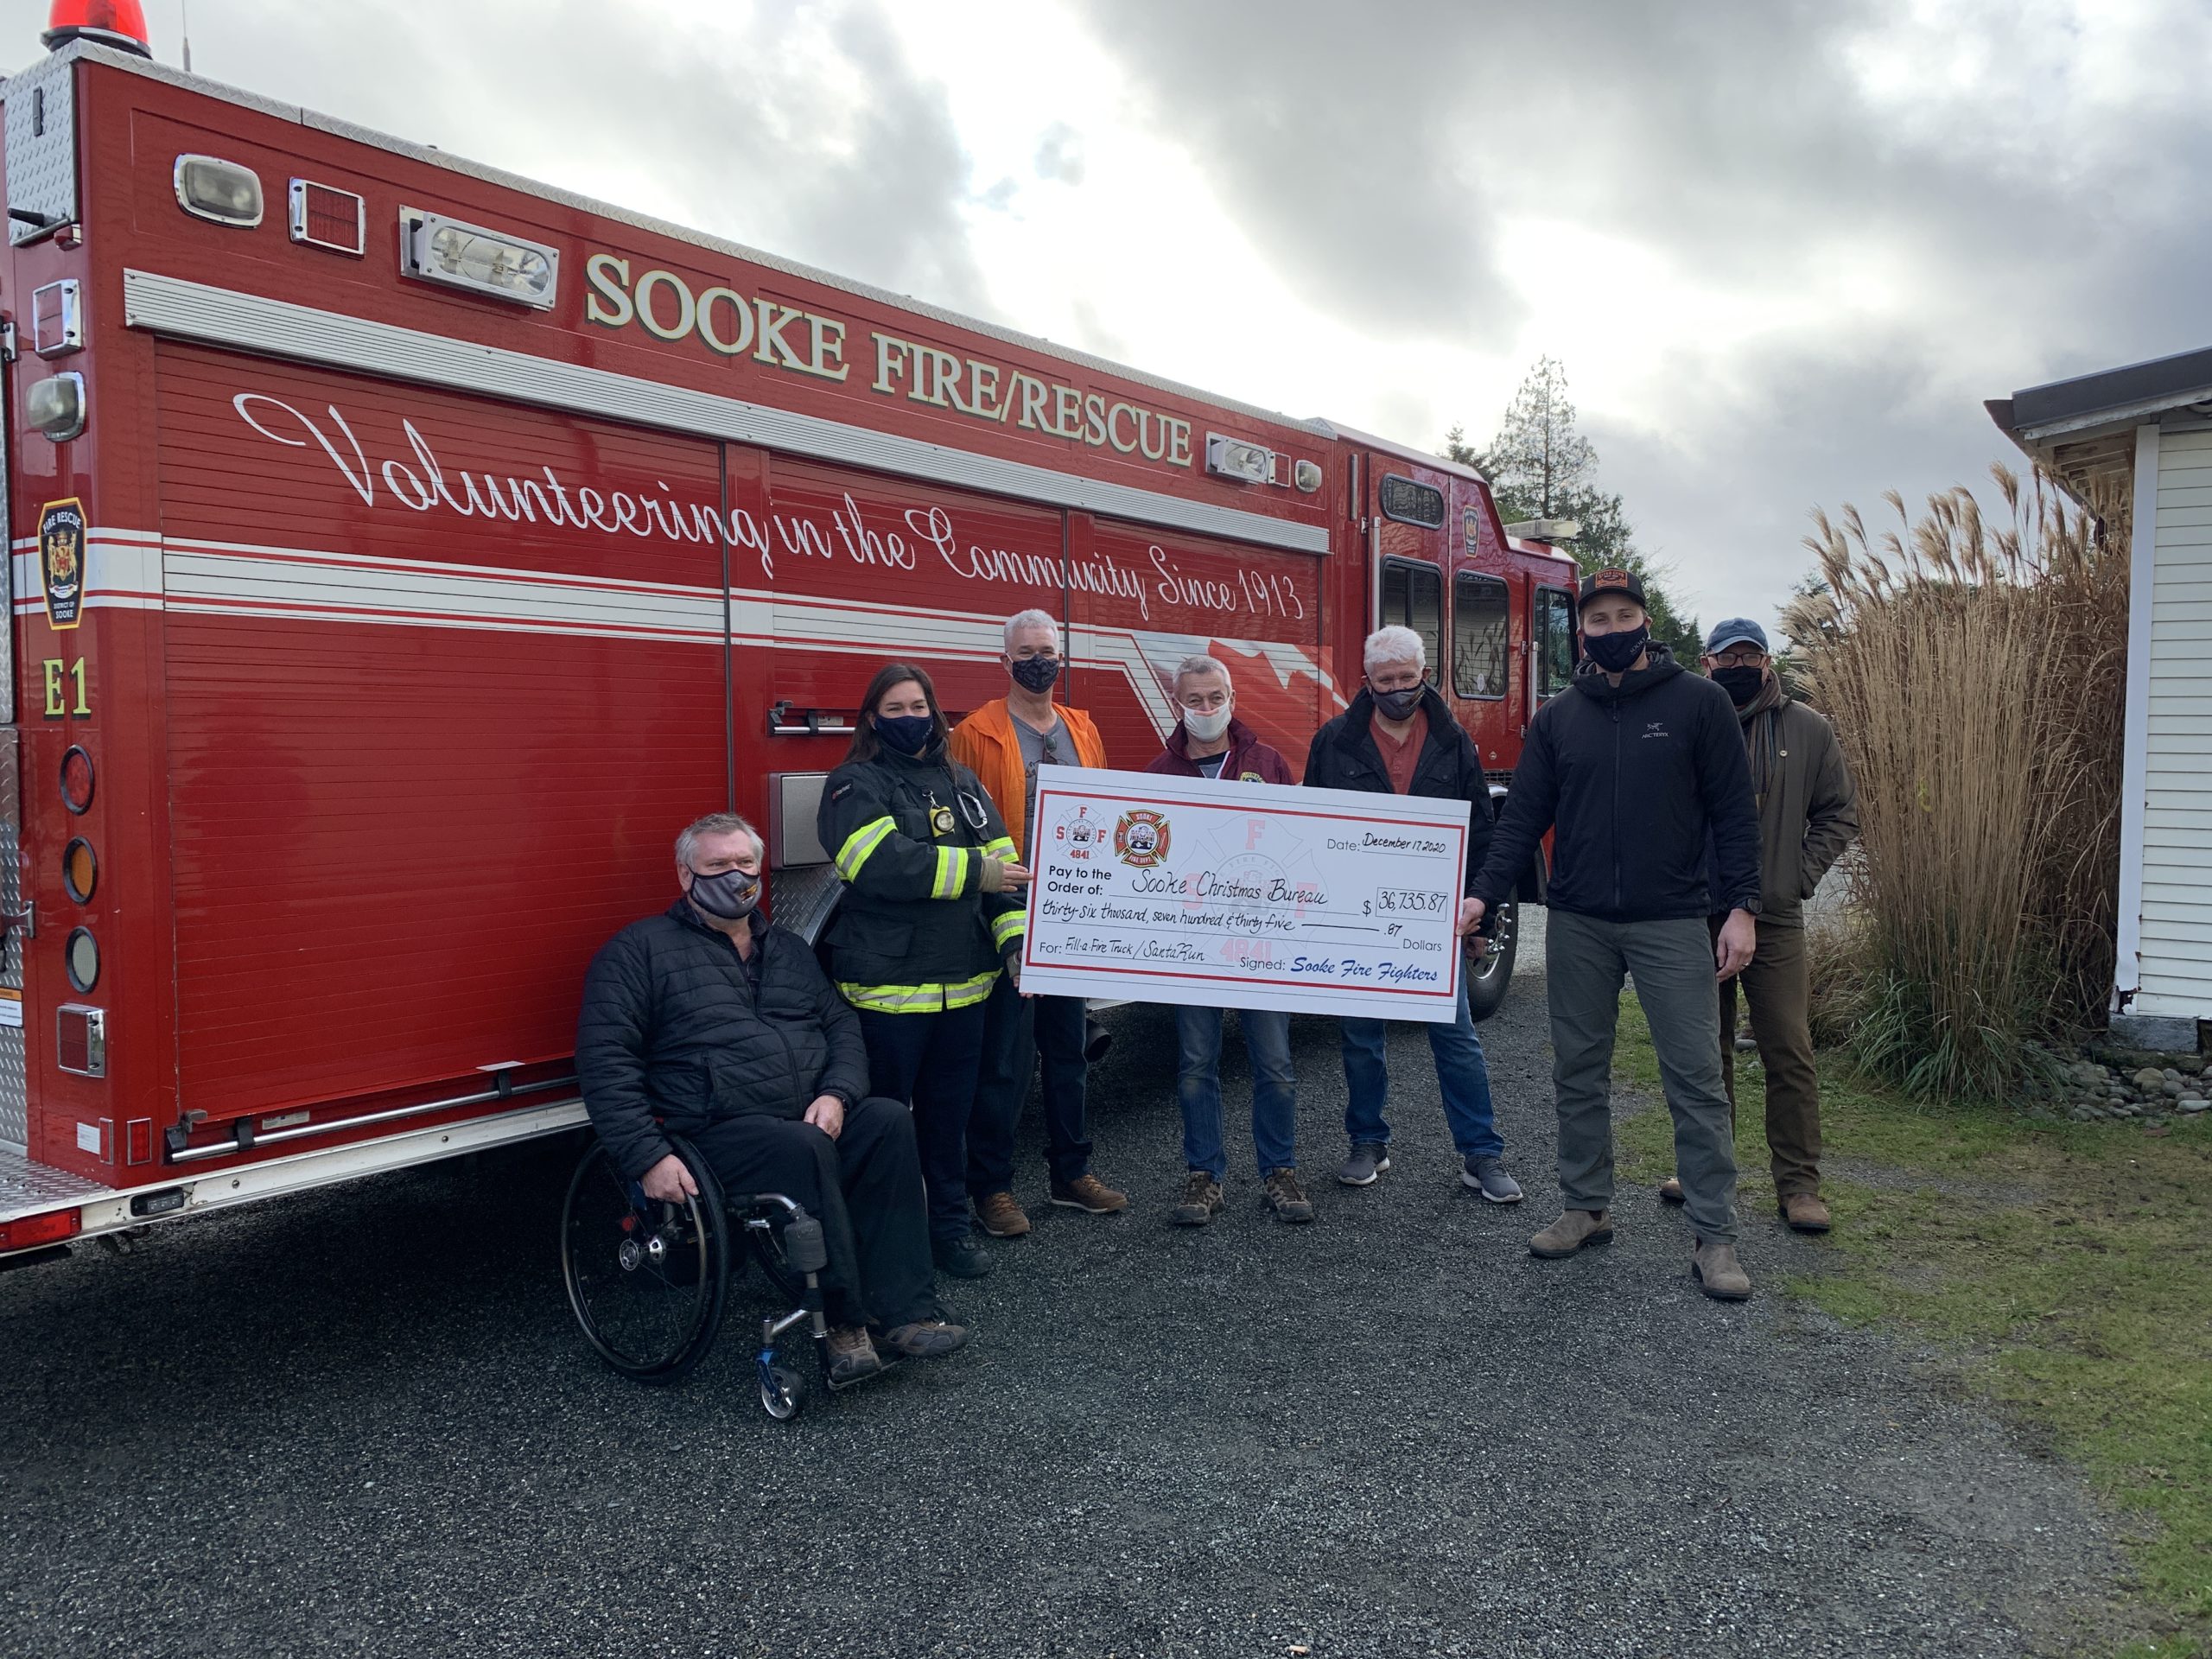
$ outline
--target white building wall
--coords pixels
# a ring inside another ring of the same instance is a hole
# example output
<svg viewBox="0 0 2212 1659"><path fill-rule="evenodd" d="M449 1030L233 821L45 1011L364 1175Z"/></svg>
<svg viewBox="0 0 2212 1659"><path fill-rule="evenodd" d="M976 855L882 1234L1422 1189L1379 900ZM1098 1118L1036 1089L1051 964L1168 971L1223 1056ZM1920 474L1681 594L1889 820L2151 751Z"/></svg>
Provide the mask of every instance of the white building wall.
<svg viewBox="0 0 2212 1659"><path fill-rule="evenodd" d="M2155 563L2151 616L2139 921L2139 989L2130 1007L2135 1014L2212 1019L2212 426L2168 426L2158 434L2155 526L2137 525L2135 534L2154 533Z"/></svg>

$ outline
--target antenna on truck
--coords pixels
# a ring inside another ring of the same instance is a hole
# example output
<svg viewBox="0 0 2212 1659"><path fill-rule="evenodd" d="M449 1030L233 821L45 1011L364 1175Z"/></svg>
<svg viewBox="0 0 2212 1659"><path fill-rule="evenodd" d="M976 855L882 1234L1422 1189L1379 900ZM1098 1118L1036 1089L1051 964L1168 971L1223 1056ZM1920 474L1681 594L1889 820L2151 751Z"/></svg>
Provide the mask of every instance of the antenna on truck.
<svg viewBox="0 0 2212 1659"><path fill-rule="evenodd" d="M180 0L181 27L182 47L182 68L188 73L192 73L192 55L189 37L188 9L188 0Z"/></svg>
<svg viewBox="0 0 2212 1659"><path fill-rule="evenodd" d="M79 39L151 59L152 54L141 0L54 0L48 27L41 35L43 42L51 51Z"/></svg>

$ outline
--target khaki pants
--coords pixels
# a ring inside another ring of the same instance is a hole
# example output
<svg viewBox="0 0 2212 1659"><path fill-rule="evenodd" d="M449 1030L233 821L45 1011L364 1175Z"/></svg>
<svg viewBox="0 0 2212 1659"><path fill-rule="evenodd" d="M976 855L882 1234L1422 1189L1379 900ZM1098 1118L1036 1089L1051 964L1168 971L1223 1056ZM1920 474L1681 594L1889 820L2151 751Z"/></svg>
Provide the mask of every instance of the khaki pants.
<svg viewBox="0 0 2212 1659"><path fill-rule="evenodd" d="M1735 1243L1738 1226L1729 1103L1714 1048L1717 1019L1711 941L1694 918L1617 924L1552 908L1547 918L1546 973L1554 1063L1560 1182L1566 1207L1598 1211L1611 1208L1614 1194L1614 1163L1610 1107L1611 1071L1624 978L1632 976L1662 1075L1663 1094L1674 1122L1676 1166L1686 1192L1688 1215L1700 1237Z"/></svg>
<svg viewBox="0 0 2212 1659"><path fill-rule="evenodd" d="M1809 974L1804 928L1773 926L1759 924L1756 956L1738 976L1719 985L1719 1006L1721 1067L1732 1114L1735 1103L1733 1062L1738 980L1766 1080L1766 1135L1777 1200L1799 1192L1817 1194L1820 1182L1819 1090L1809 1024ZM1711 928L1717 939L1719 920Z"/></svg>

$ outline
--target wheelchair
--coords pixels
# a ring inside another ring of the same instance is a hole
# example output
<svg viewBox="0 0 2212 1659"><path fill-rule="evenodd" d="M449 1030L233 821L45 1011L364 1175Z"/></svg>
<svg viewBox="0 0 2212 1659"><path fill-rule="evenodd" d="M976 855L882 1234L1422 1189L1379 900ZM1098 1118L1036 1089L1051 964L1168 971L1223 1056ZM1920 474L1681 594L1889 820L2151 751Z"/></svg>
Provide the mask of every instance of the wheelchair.
<svg viewBox="0 0 2212 1659"><path fill-rule="evenodd" d="M568 1298L587 1341L611 1369L639 1382L666 1387L681 1382L703 1360L719 1336L730 1287L750 1256L787 1312L763 1318L757 1367L760 1402L771 1419L789 1422L802 1414L811 1393L810 1372L830 1393L867 1381L832 1382L821 1274L829 1262L823 1224L800 1205L779 1193L724 1194L706 1161L687 1141L671 1136L671 1146L692 1174L698 1193L675 1204L649 1199L639 1184L625 1177L596 1140L585 1153L569 1183L562 1221L563 1268ZM812 1367L782 1344L793 1338L815 1350Z"/></svg>

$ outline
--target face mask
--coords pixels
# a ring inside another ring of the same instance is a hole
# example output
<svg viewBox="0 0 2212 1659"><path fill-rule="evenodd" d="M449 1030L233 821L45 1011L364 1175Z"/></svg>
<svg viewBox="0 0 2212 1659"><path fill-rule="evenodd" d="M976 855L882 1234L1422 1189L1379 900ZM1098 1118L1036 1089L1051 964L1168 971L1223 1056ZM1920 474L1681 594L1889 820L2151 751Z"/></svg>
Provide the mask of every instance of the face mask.
<svg viewBox="0 0 2212 1659"><path fill-rule="evenodd" d="M1027 658L1012 660L1010 667L1011 676L1016 682L1033 693L1043 694L1056 683L1061 670L1061 659L1056 657L1034 656Z"/></svg>
<svg viewBox="0 0 2212 1659"><path fill-rule="evenodd" d="M1370 692L1376 708L1386 718L1395 721L1407 720L1420 705L1424 687L1418 683L1414 686L1384 692L1370 685Z"/></svg>
<svg viewBox="0 0 2212 1659"><path fill-rule="evenodd" d="M693 881L688 893L692 902L702 911L719 918L735 921L752 914L759 901L760 883L758 874L732 870L708 876L693 871Z"/></svg>
<svg viewBox="0 0 2212 1659"><path fill-rule="evenodd" d="M1765 682L1765 670L1762 667L1726 665L1713 669L1711 678L1726 690L1738 709L1745 707L1758 696Z"/></svg>
<svg viewBox="0 0 2212 1659"><path fill-rule="evenodd" d="M1626 672L1649 645L1649 632L1648 623L1631 630L1596 636L1584 636L1585 654L1605 673Z"/></svg>
<svg viewBox="0 0 2212 1659"><path fill-rule="evenodd" d="M1232 705L1224 704L1220 709L1211 714L1203 714L1186 709L1183 712L1183 722L1189 735L1202 742L1210 743L1218 741L1226 733L1232 716Z"/></svg>
<svg viewBox="0 0 2212 1659"><path fill-rule="evenodd" d="M935 734L935 719L928 715L886 716L879 715L873 717L873 725L879 737L885 745L904 754L918 756Z"/></svg>

